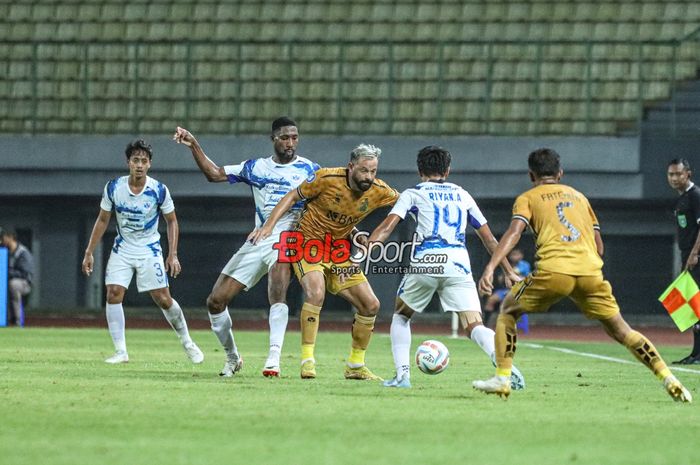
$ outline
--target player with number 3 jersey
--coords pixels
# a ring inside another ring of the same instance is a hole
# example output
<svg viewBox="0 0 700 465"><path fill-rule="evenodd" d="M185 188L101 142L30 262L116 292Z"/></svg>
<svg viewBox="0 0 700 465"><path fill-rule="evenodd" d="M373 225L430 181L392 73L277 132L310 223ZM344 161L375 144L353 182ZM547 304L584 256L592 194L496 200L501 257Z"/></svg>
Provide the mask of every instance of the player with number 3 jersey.
<svg viewBox="0 0 700 465"><path fill-rule="evenodd" d="M106 315L109 329L115 348L115 354L104 361L111 364L124 363L129 361L125 338L125 320L122 302L135 272L138 291L149 293L177 334L187 355L193 363L201 363L205 357L190 337L183 313L178 303L170 296L167 272L174 278L180 273L181 268L177 255L179 229L173 202L168 189L164 184L148 176L153 153L151 146L139 138L128 145L125 151L130 174L110 180L105 186L98 216L92 231L82 264L82 271L88 276L92 273L94 261L93 253L108 227L113 210L116 216L117 232L105 273L105 283L107 290ZM167 223L169 254L164 263L158 230L158 221L161 212Z"/></svg>

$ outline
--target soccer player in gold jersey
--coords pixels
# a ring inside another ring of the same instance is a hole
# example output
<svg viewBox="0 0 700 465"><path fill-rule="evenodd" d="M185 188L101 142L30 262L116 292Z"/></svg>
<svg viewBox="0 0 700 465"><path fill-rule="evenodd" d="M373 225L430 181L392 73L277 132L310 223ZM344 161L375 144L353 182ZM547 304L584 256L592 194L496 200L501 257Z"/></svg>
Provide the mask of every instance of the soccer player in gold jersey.
<svg viewBox="0 0 700 465"><path fill-rule="evenodd" d="M558 183L563 174L558 153L551 149L544 148L533 151L528 157L529 175L534 187L517 197L513 209L512 221L482 274L478 286L483 295L493 291L493 274L496 267L517 244L527 225L533 230L537 250L535 271L514 286L503 301L496 328L496 349L497 367L495 376L487 380L473 382L474 388L488 394L496 394L505 398L510 394L510 375L517 341L516 320L524 313L543 312L562 298L569 297L588 318L599 320L608 335L624 346L662 381L667 392L675 401L692 402L691 394L670 371L654 345L642 334L632 329L622 317L610 284L602 275L603 243L597 218L585 196L571 187Z"/></svg>
<svg viewBox="0 0 700 465"><path fill-rule="evenodd" d="M365 365L365 353L371 337L380 304L361 269L350 261L349 253L344 255L332 254L327 250L329 244L346 240L355 229L355 225L376 209L394 204L398 198L398 192L376 177L381 150L371 145L362 144L351 151L348 167L322 168L312 175L295 190L290 191L273 210L264 225L248 237L254 244L269 236L280 217L299 200L306 200L307 204L295 233L297 253L303 253L303 257L291 265L303 288L305 297L300 316L302 337L301 378L316 378L314 351L320 316L326 290L345 299L357 309L352 327L352 344L345 371L345 379L379 380Z"/></svg>

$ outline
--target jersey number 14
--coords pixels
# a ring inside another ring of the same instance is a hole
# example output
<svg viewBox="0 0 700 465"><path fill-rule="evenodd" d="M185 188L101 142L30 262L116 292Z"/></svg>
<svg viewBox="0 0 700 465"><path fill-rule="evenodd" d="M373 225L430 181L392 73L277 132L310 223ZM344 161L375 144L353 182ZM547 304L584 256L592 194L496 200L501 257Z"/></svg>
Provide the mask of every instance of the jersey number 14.
<svg viewBox="0 0 700 465"><path fill-rule="evenodd" d="M456 240L459 240L462 227L462 211L458 207L456 221L451 221L449 205L444 205L441 209L438 205L434 205L434 211L433 236L435 237L439 235L440 223L444 224L454 229L454 236Z"/></svg>

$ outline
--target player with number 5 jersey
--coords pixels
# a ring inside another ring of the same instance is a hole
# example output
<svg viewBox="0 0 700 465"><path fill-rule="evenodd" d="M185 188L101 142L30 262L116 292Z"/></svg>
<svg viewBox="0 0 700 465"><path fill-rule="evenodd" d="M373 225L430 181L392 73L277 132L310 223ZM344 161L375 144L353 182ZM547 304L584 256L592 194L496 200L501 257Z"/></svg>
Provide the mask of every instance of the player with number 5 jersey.
<svg viewBox="0 0 700 465"><path fill-rule="evenodd" d="M509 379L517 343L516 321L523 313L544 312L557 302L566 297L570 298L586 317L599 321L608 335L624 346L662 382L667 393L676 401L691 402L693 397L671 372L655 347L643 334L630 328L622 316L610 284L602 274L604 248L598 221L586 197L576 190L559 182L563 174L558 152L544 147L530 153L528 158L529 176L534 187L518 197L515 201L511 223L486 267L479 282L479 290L488 295L493 291L493 275L495 268L517 244L525 228L529 226L534 233L537 250L535 270L514 286L503 301L496 328L496 375L490 379L474 381L474 389L507 398L510 393Z"/></svg>
<svg viewBox="0 0 700 465"><path fill-rule="evenodd" d="M597 252L595 231L600 229L598 220L586 197L571 187L559 183L555 184L541 184L520 195L515 201L512 218L519 220L530 226L535 236L537 269L581 276L589 276L598 275L603 265L602 259Z"/></svg>

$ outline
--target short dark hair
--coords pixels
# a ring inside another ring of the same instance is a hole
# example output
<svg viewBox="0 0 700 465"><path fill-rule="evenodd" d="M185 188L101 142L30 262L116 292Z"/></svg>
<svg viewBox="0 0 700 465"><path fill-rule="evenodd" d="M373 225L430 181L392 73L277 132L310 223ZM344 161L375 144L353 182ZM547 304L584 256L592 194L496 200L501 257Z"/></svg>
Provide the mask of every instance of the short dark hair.
<svg viewBox="0 0 700 465"><path fill-rule="evenodd" d="M134 152L141 150L146 152L150 161L153 155L153 151L151 145L147 144L143 139L135 139L126 146L125 152L127 160L130 159Z"/></svg>
<svg viewBox="0 0 700 465"><path fill-rule="evenodd" d="M556 176L561 170L559 154L555 150L548 148L540 148L530 153L528 157L528 164L529 170L533 172L537 177L552 176Z"/></svg>
<svg viewBox="0 0 700 465"><path fill-rule="evenodd" d="M423 148L419 151L417 158L417 165L420 174L425 176L438 175L446 175L451 163L451 153L442 147L430 145Z"/></svg>
<svg viewBox="0 0 700 465"><path fill-rule="evenodd" d="M4 227L0 226L0 237L8 236L13 238L16 239L17 235L16 236L16 232L13 227L8 227L2 228Z"/></svg>
<svg viewBox="0 0 700 465"><path fill-rule="evenodd" d="M674 158L667 164L667 168L672 165L678 165L678 164L682 165L684 170L687 171L692 171L691 168L690 164L688 160L684 158Z"/></svg>
<svg viewBox="0 0 700 465"><path fill-rule="evenodd" d="M293 126L298 127L295 121L290 118L286 116L283 116L276 119L272 122L272 133L273 133L278 129L282 127L289 126Z"/></svg>

